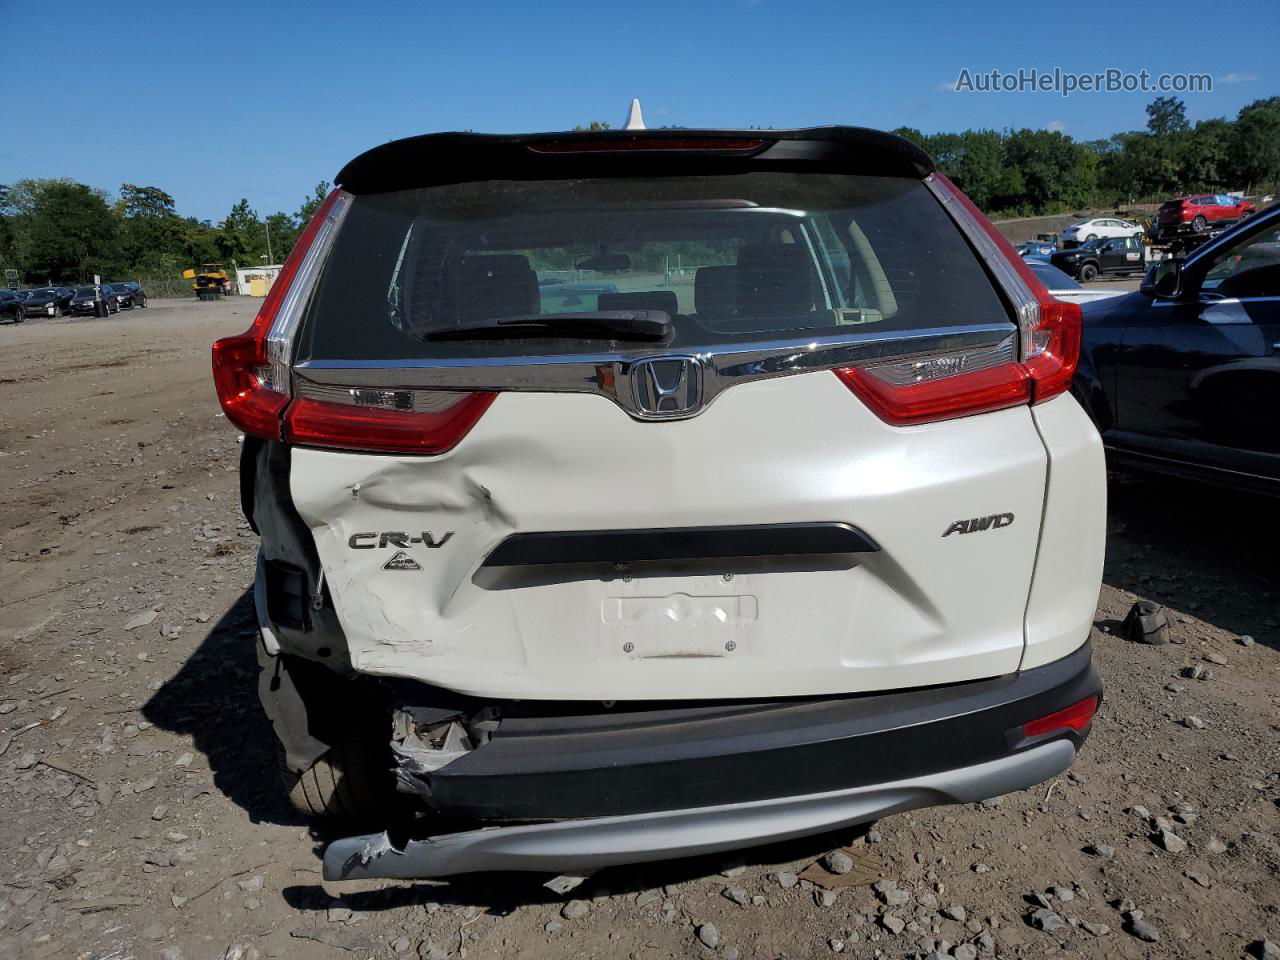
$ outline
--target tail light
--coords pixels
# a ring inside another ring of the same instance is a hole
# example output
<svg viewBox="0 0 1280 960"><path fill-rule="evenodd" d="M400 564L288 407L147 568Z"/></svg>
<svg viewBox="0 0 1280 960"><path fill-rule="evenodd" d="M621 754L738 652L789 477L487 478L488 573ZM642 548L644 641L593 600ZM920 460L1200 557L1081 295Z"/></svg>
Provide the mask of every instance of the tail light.
<svg viewBox="0 0 1280 960"><path fill-rule="evenodd" d="M1029 722L1024 725L1023 731L1025 736L1032 737L1069 730L1083 733L1090 725L1099 701L1098 696L1091 696L1068 707Z"/></svg>
<svg viewBox="0 0 1280 960"><path fill-rule="evenodd" d="M884 421L897 425L919 424L997 410L1028 403L1040 403L1068 390L1076 369L1080 347L1082 318L1080 307L1053 298L1015 250L973 203L941 174L933 174L928 183L987 264L1014 309L1019 333L995 347L922 358L911 358L836 370L836 375Z"/></svg>
<svg viewBox="0 0 1280 960"><path fill-rule="evenodd" d="M449 450L465 436L488 408L496 396L492 393L459 393L439 391L393 391L358 389L343 390L344 400L340 401L307 395L321 388L304 383L284 416L284 439L295 444L374 452L436 454ZM335 388L324 388L332 396Z"/></svg>
<svg viewBox="0 0 1280 960"><path fill-rule="evenodd" d="M313 215L282 267L249 329L241 335L220 339L213 344L213 379L220 403L229 421L245 433L270 439L281 439L280 418L290 400L289 365L289 345L326 244L316 240L329 240L348 203L347 195L334 189Z"/></svg>
<svg viewBox="0 0 1280 960"><path fill-rule="evenodd" d="M250 328L243 334L218 340L213 344L213 376L219 400L229 421L246 434L312 446L375 452L433 454L449 450L471 429L493 400L493 394L332 388L300 381L296 395L291 371L292 340L323 261L349 205L350 196L336 189L329 195L308 224L282 268Z"/></svg>

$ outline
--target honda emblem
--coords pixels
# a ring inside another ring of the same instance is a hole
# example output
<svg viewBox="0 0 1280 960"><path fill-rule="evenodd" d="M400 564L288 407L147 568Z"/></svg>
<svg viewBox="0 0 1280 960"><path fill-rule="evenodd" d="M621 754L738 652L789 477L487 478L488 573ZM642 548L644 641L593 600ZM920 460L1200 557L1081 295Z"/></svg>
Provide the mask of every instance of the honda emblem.
<svg viewBox="0 0 1280 960"><path fill-rule="evenodd" d="M631 364L629 375L636 411L647 419L676 419L691 416L699 411L702 400L702 364L696 357L644 359Z"/></svg>

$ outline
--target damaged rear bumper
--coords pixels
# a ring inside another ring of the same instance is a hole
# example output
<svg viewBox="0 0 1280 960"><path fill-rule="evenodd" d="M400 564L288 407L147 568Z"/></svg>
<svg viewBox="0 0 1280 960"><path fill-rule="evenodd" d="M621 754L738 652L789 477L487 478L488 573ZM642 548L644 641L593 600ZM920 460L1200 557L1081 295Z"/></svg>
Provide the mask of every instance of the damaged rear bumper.
<svg viewBox="0 0 1280 960"><path fill-rule="evenodd" d="M416 840L397 846L386 833L340 839L330 844L323 855L324 880L375 878L411 879L500 870L564 873L583 873L610 866L714 853L758 844L797 838L864 823L891 814L933 805L977 801L1037 784L1070 767L1077 751L1071 741L1063 738L993 761L892 783L756 802L530 825L493 827Z"/></svg>
<svg viewBox="0 0 1280 960"><path fill-rule="evenodd" d="M400 787L416 793L430 812L503 825L395 843L386 833L334 841L324 855L326 879L433 877L486 870L587 871L611 865L702 854L814 834L925 806L975 801L1037 784L1069 767L1090 729L1066 726L1028 737L1025 725L1102 694L1088 643L1059 661L1012 675L950 686L837 698L572 715L504 717L471 749L458 751L434 768L401 756Z"/></svg>

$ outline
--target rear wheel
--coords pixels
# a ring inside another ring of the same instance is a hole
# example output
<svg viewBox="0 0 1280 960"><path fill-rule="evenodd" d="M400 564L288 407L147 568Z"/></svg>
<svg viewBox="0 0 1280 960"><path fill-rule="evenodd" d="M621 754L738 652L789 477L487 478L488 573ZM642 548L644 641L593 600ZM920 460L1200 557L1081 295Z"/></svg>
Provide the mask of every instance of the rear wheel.
<svg viewBox="0 0 1280 960"><path fill-rule="evenodd" d="M1081 266L1079 273L1079 278L1081 282L1089 282L1095 279L1098 275L1098 269L1093 263L1087 263Z"/></svg>
<svg viewBox="0 0 1280 960"><path fill-rule="evenodd" d="M375 746L368 730L352 730L339 733L330 749L300 774L288 767L283 746L276 741L277 760L282 781L290 803L296 810L308 816L343 818L370 818L387 811L389 795L384 782L388 776L385 767L379 766L376 758L383 757L388 731L383 731L383 750L370 749Z"/></svg>
<svg viewBox="0 0 1280 960"><path fill-rule="evenodd" d="M261 648L258 652L260 669L259 693L271 724L278 769L290 805L306 816L363 819L385 816L399 805L392 770L390 709L378 694L358 681L335 674L323 666L284 654L269 658ZM295 765L288 763L292 751Z"/></svg>

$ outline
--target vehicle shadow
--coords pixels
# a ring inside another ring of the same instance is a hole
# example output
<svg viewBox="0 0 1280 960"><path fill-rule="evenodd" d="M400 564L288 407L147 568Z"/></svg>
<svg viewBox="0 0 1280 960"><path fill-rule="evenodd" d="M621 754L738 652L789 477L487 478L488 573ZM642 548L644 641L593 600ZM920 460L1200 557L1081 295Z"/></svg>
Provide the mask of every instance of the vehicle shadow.
<svg viewBox="0 0 1280 960"><path fill-rule="evenodd" d="M605 868L591 875L570 893L558 894L543 885L552 876L547 873L482 873L415 882L409 885L343 893L342 900L353 911L372 913L401 908L437 904L443 906L477 907L488 914L502 916L526 906L563 904L569 900L635 894L654 889L661 895L653 901L653 909L660 910L668 888L720 874L726 887L737 886L757 875L786 870L797 872L834 848L850 845L866 835L870 824L738 851L673 860ZM302 911L320 912L332 905L333 897L319 884L299 884L282 889L282 896L292 908ZM878 862L871 845L872 862ZM326 839L338 838L339 830ZM318 855L324 842L317 844Z"/></svg>
<svg viewBox="0 0 1280 960"><path fill-rule="evenodd" d="M1246 635L1274 650L1280 650L1280 629L1276 623L1280 606L1280 563L1276 562L1275 545L1280 534L1280 515L1275 498L1223 490L1189 481L1152 476L1112 474L1109 485L1109 512L1105 582L1205 621L1237 636ZM1107 624L1120 633L1118 621L1099 621L1099 626Z"/></svg>
<svg viewBox="0 0 1280 960"><path fill-rule="evenodd" d="M220 616L197 649L143 706L144 719L165 730L190 736L195 748L206 756L216 788L248 813L252 821L296 826L306 821L291 808L275 775L276 763L272 730L258 700L256 681L258 670L254 645L258 634L252 591L246 591Z"/></svg>

